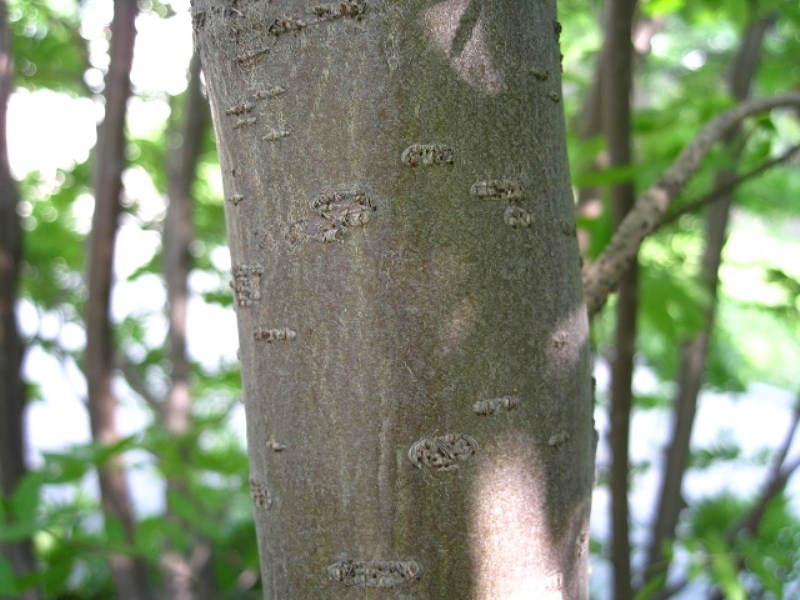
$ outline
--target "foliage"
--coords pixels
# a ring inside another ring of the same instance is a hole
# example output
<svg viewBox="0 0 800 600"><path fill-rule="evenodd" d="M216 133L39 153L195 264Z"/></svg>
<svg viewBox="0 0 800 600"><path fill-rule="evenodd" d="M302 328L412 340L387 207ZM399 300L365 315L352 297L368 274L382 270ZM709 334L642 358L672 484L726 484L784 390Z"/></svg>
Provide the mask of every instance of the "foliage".
<svg viewBox="0 0 800 600"><path fill-rule="evenodd" d="M570 133L569 142L575 186L608 185L632 175L639 191L655 181L681 149L713 115L733 103L724 91L738 36L749 16L747 2L691 3L675 0L661 0L643 3L645 14L664 22L651 41L651 52L642 58L634 118L635 163L632 169L592 169L591 160L603 143L596 137L583 140ZM676 376L676 348L703 323L704 293L697 280L704 234L703 221L689 214L645 242L640 257L643 275L639 345L648 364L666 381ZM738 190L736 218L728 252L746 252L785 237L785 216L796 213L796 168L786 164L749 181ZM747 351L753 330L737 325L737 319L719 319L720 329L709 360L709 382L722 389L743 390L749 380L756 379L786 386L798 384L787 379L779 361L759 359ZM800 77L772 77L775 68L784 69L784 74L797 71L796 61L787 60L787 53L798 44L796 37L787 35L787 29L798 22L798 11L793 2L759 3L759 11L779 10L775 28L768 38L756 86L762 96L787 90L787 81L797 81ZM568 121L578 123L580 104L587 95L593 75L586 62L599 45L598 22L587 20L585 12L575 18L574 29L570 12L561 9L566 48L583 49L580 55L565 54L565 69L567 83L578 88L567 103ZM748 125L747 142L736 170L744 173L798 141L798 122L788 116L776 124L769 117ZM783 317L761 302L748 308L761 314L761 323L769 329L770 344L786 348L800 349L800 329L787 326ZM712 154L679 200L676 210L714 188L711 176L716 168L733 163L730 154L719 150ZM596 217L580 217L578 225L588 233L591 244L586 250L588 260L596 257L610 238L612 229L609 210L604 210ZM754 292L765 287L768 274L782 270L787 248L779 252L764 252L755 278L746 284ZM739 302L723 293L720 310L726 312ZM611 332L609 325L599 326L595 333ZM740 234L755 238L737 245ZM586 49L586 38L598 44ZM757 234L748 224L758 222Z"/></svg>
<svg viewBox="0 0 800 600"><path fill-rule="evenodd" d="M732 523L738 522L752 505L752 500L725 496L708 499L693 509L686 543L692 552L695 573L703 573L730 598L782 598L786 582L797 581L800 576L800 521L792 512L788 498L784 496L776 497L767 507L756 536L738 535L731 546L725 541ZM744 564L744 570L740 572L738 562Z"/></svg>
<svg viewBox="0 0 800 600"><path fill-rule="evenodd" d="M256 573L258 568L257 551L250 513L246 456L240 442L225 431L227 407L196 418L191 431L179 438L169 434L156 421L141 435L128 437L113 446L78 445L61 452L46 453L40 467L28 473L14 495L0 503L0 541L11 541L33 535L39 551L40 569L35 576L15 581L0 560L0 590L21 589L29 585L39 585L48 597L107 598L113 596L107 558L112 551L143 556L157 573L163 553L170 547L189 552L199 538L211 544L213 568L220 587L218 598L246 598L248 589L241 589L238 582L243 573ZM177 520L159 512L141 518L138 523L135 544L127 544L119 522L99 520L99 504L93 489L92 469L110 458L123 455L129 464L138 449L151 457L139 466L129 466L130 470L143 469L152 461L164 477L181 478L184 490L167 492L167 500Z"/></svg>
<svg viewBox="0 0 800 600"><path fill-rule="evenodd" d="M649 25L654 33L645 44L646 28L639 32L633 123L634 158L632 168L604 168L595 161L604 148L601 136L578 136L596 71L594 62L602 44L602 2L586 5L565 1L559 3L564 59L564 79L570 159L575 188L598 186L602 205L579 214L578 225L587 261L596 259L614 232L605 189L630 177L639 192L654 182L705 122L732 103L726 82L744 29L753 19L772 15L775 21L764 42L764 52L752 93L760 97L789 91L800 81L800 65L789 56L797 54L800 7L796 2L729 0L722 2L687 2L683 0L649 0L641 3L640 23ZM740 394L759 381L795 391L798 386L797 371L787 367L800 361L800 330L798 326L797 213L797 160L770 169L738 186L720 278L718 304L705 378L706 389ZM663 382L655 389L635 385L634 440L640 436L636 424L642 412L660 412L659 423L671 428L669 413L679 370L680 346L705 326L709 295L700 275L704 243L706 203L692 209L647 239L640 250L639 313L636 362ZM786 564L796 560L796 549L775 542L766 523L755 538L728 546L723 534L753 501L739 498L739 511L715 510L712 498L707 513L719 519L716 539L694 528L677 540L669 555L701 556L690 567L694 576L721 588L728 597L783 597L788 584L798 585L797 569ZM715 189L715 170L735 165L736 172L744 174L799 143L800 131L796 114L785 112L750 120L744 124L744 142L738 153L715 148L669 212L677 213ZM747 459L740 439L725 439L704 447L694 447L689 461L694 475L713 472L722 461L742 465ZM614 357L614 299L594 321L592 335L598 355L610 362ZM796 525L796 505L772 503L769 518L789 533ZM638 552L635 540L646 539L652 511L634 514L634 552ZM639 473L631 479L632 493L654 477L641 477L642 460L637 462ZM645 598L664 584L655 580L636 597ZM597 478L600 486L608 482L603 464ZM746 552L745 571L740 573L739 557ZM782 435L784 423L771 425ZM603 390L599 390L600 405L605 409Z"/></svg>
<svg viewBox="0 0 800 600"><path fill-rule="evenodd" d="M128 399L151 423L110 448L82 442L61 450L41 453L41 464L28 474L14 495L0 502L0 538L5 541L33 537L40 569L27 579L14 577L7 563L0 559L0 595L11 595L37 584L48 598L107 598L114 595L107 559L112 551L142 556L157 574L166 548L190 551L198 539L211 545L211 566L219 599L257 597L258 561L249 497L247 462L242 440L233 432L229 421L241 388L235 363L218 359L192 365L193 418L189 432L179 438L169 435L152 409L136 401L131 388L126 386ZM82 364L85 246L92 200L90 162L76 150L73 161L20 174L21 210L26 237L23 271L23 327L30 356L44 351L67 373ZM85 14L98 8L73 2L16 0L8 3L17 67L15 85L37 93L96 99L99 91L96 74L105 68L103 55L92 48L105 40L104 30L89 31ZM130 129L127 153L136 170L133 179L126 175L126 200L123 229L139 242L135 252L122 241L118 272L128 289L150 288L162 276L161 244L144 244L140 240L159 239L163 224L167 175L168 134L180 124L183 96L135 90L136 115L164 113L170 119L144 129ZM217 256L224 251L225 235L216 155L209 131L201 161L200 176L194 185L194 220L198 241L193 245L195 268L217 282L215 295L205 285L192 291L192 302L231 307L231 298ZM160 300L117 307L114 316L120 359L157 398L168 388L170 375L166 352L164 302ZM151 481L149 494L160 494L158 481L180 480L184 487L167 491L153 512L139 516L134 545L127 544L119 523L101 520L93 472L96 466L119 454L132 474L139 473ZM141 6L164 20L177 15L170 3L156 2ZM40 394L35 380L29 385ZM149 230L156 238L143 238Z"/></svg>

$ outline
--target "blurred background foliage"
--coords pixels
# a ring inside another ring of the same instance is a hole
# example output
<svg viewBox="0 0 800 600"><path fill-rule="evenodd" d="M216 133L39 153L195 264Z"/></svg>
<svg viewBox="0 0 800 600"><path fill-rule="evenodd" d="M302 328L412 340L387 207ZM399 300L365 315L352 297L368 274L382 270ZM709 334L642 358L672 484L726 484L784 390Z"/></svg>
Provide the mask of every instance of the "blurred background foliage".
<svg viewBox="0 0 800 600"><path fill-rule="evenodd" d="M22 199L19 209L25 234L21 297L18 310L27 348L26 379L34 407L70 406L72 419L37 411L28 450L31 470L17 490L0 503L0 540L33 537L39 572L20 579L0 557L0 595L11 596L37 584L46 598L110 598L114 594L106 558L111 551L138 555L152 565L155 579L166 546L188 553L199 538L209 544L215 599L260 597L256 543L251 513L233 314L219 166L209 129L192 189L194 227L189 343L193 408L191 428L178 439L167 431L152 403L142 398L137 381L157 397L168 389L170 376L161 250L171 134L180 127L191 42L188 0L142 0L128 120L128 155L113 314L120 364L128 365L116 383L128 422L122 442L107 448L86 441L83 370L86 245L92 205L90 152L102 111L103 74L107 66L109 4L100 0L8 0L16 68L9 118L10 152ZM634 166L625 170L603 169L594 161L604 146L600 137L579 135L582 108L593 84L602 36L602 1L559 0L568 138L574 186L605 186L632 176L639 191L652 184L707 120L733 103L724 83L743 31L755 14L775 14L753 94L771 95L800 87L800 4L794 0L651 0L640 3L639 23L652 29L638 48L634 102ZM709 358L705 389L719 393L744 393L756 383L791 391L800 388L800 163L796 157L740 184L721 272L718 315ZM757 536L726 541L726 532L748 509L757 493L733 496L720 485L691 507L672 552L684 574L733 598L787 598L800 593L800 524L797 505L782 494L769 504ZM657 384L637 393L636 413L667 411L678 372L678 346L704 325L708 294L698 277L705 232L703 204L666 225L646 241L639 255L642 267L637 363ZM101 518L93 467L122 452L133 480L138 519L134 545L127 542L117 523ZM736 169L742 174L799 143L798 115L774 114L749 122ZM695 449L690 468L701 476L720 461L766 469L773 448L744 452L742 439L723 439ZM612 235L610 210L603 204L577 219L587 261L594 259ZM732 163L729 150L715 150L671 210L687 207L713 187L714 169ZM598 369L613 355L614 311L606 310L593 323ZM602 577L606 539L596 530L594 596L609 598L607 580ZM657 458L638 462L630 481L635 494L639 479L659 468ZM789 421L759 425L773 429L777 445ZM605 466L600 452L598 487L602 494ZM170 477L182 481L181 489L164 489ZM604 411L605 395L601 380L597 412ZM652 515L634 513L641 530ZM634 561L641 552L642 539L634 539ZM602 522L601 504L596 504L594 519ZM162 69L162 77L144 76Z"/></svg>

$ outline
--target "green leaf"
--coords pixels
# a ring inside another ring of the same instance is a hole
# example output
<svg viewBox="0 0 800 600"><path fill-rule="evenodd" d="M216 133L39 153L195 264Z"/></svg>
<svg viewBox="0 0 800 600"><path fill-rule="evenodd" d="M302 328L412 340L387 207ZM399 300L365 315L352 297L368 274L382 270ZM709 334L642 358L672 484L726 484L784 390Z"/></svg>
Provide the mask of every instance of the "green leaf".
<svg viewBox="0 0 800 600"><path fill-rule="evenodd" d="M634 165L622 167L612 167L585 172L575 177L575 184L579 187L608 186L614 184L632 180L639 170L639 166Z"/></svg>
<svg viewBox="0 0 800 600"><path fill-rule="evenodd" d="M666 582L666 574L660 574L646 582L644 586L641 587L634 597L634 600L648 600L656 595L655 594L663 588Z"/></svg>
<svg viewBox="0 0 800 600"><path fill-rule="evenodd" d="M76 3L60 3L61 10L55 10L46 2L28 2L16 1L9 6L10 24L13 36L14 53L18 58L15 62L15 84L27 87L48 88L86 96L88 91L83 79L83 74L88 65L87 49L85 42L79 33L79 16Z"/></svg>
<svg viewBox="0 0 800 600"><path fill-rule="evenodd" d="M47 562L47 567L41 571L41 580L46 596L54 596L61 593L67 589L69 580L72 574L74 565L78 559L78 554L74 548L63 548L58 553L51 556Z"/></svg>
<svg viewBox="0 0 800 600"><path fill-rule="evenodd" d="M70 454L42 452L45 463L43 470L47 478L48 483L64 483L75 482L81 479L85 474L89 470L90 466L84 458Z"/></svg>
<svg viewBox="0 0 800 600"><path fill-rule="evenodd" d="M672 269L666 269L650 262L642 272L640 288L641 292L641 315L647 324L666 338L676 349L681 342L702 331L706 323L706 312L708 304L708 295L698 281Z"/></svg>
<svg viewBox="0 0 800 600"><path fill-rule="evenodd" d="M643 9L647 14L655 17L658 16L662 16L679 11L685 5L685 0L650 0L643 3Z"/></svg>
<svg viewBox="0 0 800 600"><path fill-rule="evenodd" d="M168 500L170 509L193 528L210 539L218 539L220 531L220 524L214 520L209 518L196 504L196 499L187 497L181 494L174 492L168 493Z"/></svg>
<svg viewBox="0 0 800 600"><path fill-rule="evenodd" d="M646 409L644 410L653 409L664 409L670 406L672 400L661 394L637 394L635 397L636 408Z"/></svg>
<svg viewBox="0 0 800 600"><path fill-rule="evenodd" d="M104 522L104 529L106 540L106 545L109 550L114 548L120 551L127 548L128 544L125 527L120 519L106 514Z"/></svg>
<svg viewBox="0 0 800 600"><path fill-rule="evenodd" d="M727 598L731 600L746 600L747 596L746 592L738 576L738 570L733 557L728 551L722 539L716 538L705 539L710 549L711 569L714 581L723 589Z"/></svg>
<svg viewBox="0 0 800 600"><path fill-rule="evenodd" d="M0 541L9 542L24 540L31 538L35 533L41 529L41 524L35 520L28 520L24 521L16 521L5 524L0 532Z"/></svg>
<svg viewBox="0 0 800 600"><path fill-rule="evenodd" d="M721 441L707 448L700 449L693 452L690 458L690 467L697 469L705 469L722 460L732 461L741 458L741 449L732 440L721 440Z"/></svg>
<svg viewBox="0 0 800 600"><path fill-rule="evenodd" d="M10 596L15 597L22 593L18 586L11 566L4 557L0 554L0 596Z"/></svg>
<svg viewBox="0 0 800 600"><path fill-rule="evenodd" d="M19 520L34 519L37 512L42 481L41 476L35 472L28 472L19 482L14 492L11 502L15 518Z"/></svg>

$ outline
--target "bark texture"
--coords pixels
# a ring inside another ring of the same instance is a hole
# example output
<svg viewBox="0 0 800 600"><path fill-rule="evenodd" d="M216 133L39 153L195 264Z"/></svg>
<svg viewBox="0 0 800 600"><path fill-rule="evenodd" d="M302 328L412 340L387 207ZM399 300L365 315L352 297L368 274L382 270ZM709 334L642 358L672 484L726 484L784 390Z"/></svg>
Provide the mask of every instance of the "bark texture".
<svg viewBox="0 0 800 600"><path fill-rule="evenodd" d="M22 234L18 212L19 194L10 170L6 133L8 100L11 92L13 71L11 36L7 20L7 9L5 1L0 1L0 495L8 497L13 494L26 471L24 435L24 412L27 399L21 369L24 352L24 345L19 332L15 310L18 297L20 268L22 257ZM27 574L34 569L35 563L30 540L24 539L13 542L4 542L0 549L16 575ZM29 590L21 596L24 600L32 600L38 597L37 591Z"/></svg>
<svg viewBox="0 0 800 600"><path fill-rule="evenodd" d="M130 93L129 75L133 58L137 4L128 0L115 0L111 30L110 64L105 83L105 113L103 122L99 128L93 163L93 183L95 195L95 206L88 248L88 294L86 306L87 343L85 368L88 390L88 404L92 437L95 442L109 446L120 439L115 420L116 400L112 387L114 372L114 353L110 307L117 224L121 208L122 174L125 164L125 124L126 106ZM135 521L121 455L113 455L98 470L101 500L106 519L116 521L122 526L129 541L133 539ZM109 558L118 597L127 600L149 598L149 591L144 564L140 560L115 552Z"/></svg>
<svg viewBox="0 0 800 600"><path fill-rule="evenodd" d="M194 26L208 85L223 172L246 401L251 478L266 598L364 598L365 588L379 588L384 598L587 598L588 519L593 476L592 406L585 311L566 157L555 3L501 0L424 2L229 2L195 1Z"/></svg>

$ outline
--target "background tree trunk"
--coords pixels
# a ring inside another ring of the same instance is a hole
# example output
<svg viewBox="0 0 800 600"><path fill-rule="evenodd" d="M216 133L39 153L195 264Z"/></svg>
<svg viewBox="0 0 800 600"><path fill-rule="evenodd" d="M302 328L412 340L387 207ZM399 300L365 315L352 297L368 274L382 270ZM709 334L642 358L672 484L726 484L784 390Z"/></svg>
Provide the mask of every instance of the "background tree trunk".
<svg viewBox="0 0 800 600"><path fill-rule="evenodd" d="M6 1L0 1L0 496L12 496L26 471L24 433L24 411L27 400L25 386L21 372L24 347L18 328L15 309L18 296L20 268L22 257L22 234L18 209L19 196L16 182L11 175L6 134L8 101L12 88L13 66L10 30L8 26ZM4 542L1 548L3 556L16 574L26 574L34 570L35 564L30 539L23 539L13 542ZM38 597L36 590L29 590L21 596L24 600L31 600Z"/></svg>
<svg viewBox="0 0 800 600"><path fill-rule="evenodd" d="M587 332L566 155L555 2L448 0L440 3L282 2L246 4L197 0L192 17L209 89L224 179L246 401L252 494L256 510L265 598L364 598L364 587L387 587L385 597L400 598L409 591L427 598L587 597L588 520L593 476L592 411Z"/></svg>
<svg viewBox="0 0 800 600"><path fill-rule="evenodd" d="M199 55L194 54L189 65L189 79L179 118L174 121L168 162L168 201L163 232L163 267L168 299L170 388L163 404L156 405L166 430L180 445L180 455L187 465L191 462L190 450L185 443L192 424L191 365L187 351L188 311L189 294L188 281L192 266L191 244L195 239L192 189L202 148L209 126L208 106L202 92ZM194 541L192 550L189 554L172 547L166 549L161 559L167 596L172 600L203 600L212 597L215 588L210 567L211 546L208 541L198 537ZM172 505L174 494L183 495L187 493L187 472L167 476L166 487L167 518L179 526L186 525Z"/></svg>
<svg viewBox="0 0 800 600"><path fill-rule="evenodd" d="M98 139L93 161L93 184L95 195L95 206L88 248L88 294L86 310L87 343L85 368L88 390L88 402L92 439L99 444L112 445L121 439L116 424L116 397L112 389L114 373L114 351L110 307L117 226L121 209L122 175L125 164L125 121L127 101L130 95L129 75L133 58L137 4L126 0L116 0L111 28L110 66L105 81L105 117L98 130ZM128 542L133 542L135 520L121 454L114 454L98 468L98 475L102 505L106 521L121 527ZM113 553L109 558L117 595L126 600L149 598L150 594L145 566L141 560L122 553Z"/></svg>
<svg viewBox="0 0 800 600"><path fill-rule="evenodd" d="M610 485L611 501L611 555L614 572L614 597L618 600L627 600L632 597L628 495L630 463L629 458L630 423L633 400L632 386L635 354L638 310L638 258L634 256L619 283L616 310L615 351L611 364L609 447L611 451ZM611 168L629 167L631 161L631 103L634 55L632 37L636 0L609 0L606 23L601 88L603 92L602 110L603 126ZM635 192L633 182L627 179L611 186L610 193L614 226L618 227L635 203Z"/></svg>

